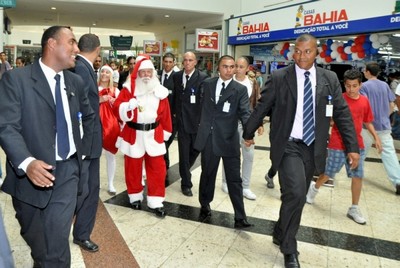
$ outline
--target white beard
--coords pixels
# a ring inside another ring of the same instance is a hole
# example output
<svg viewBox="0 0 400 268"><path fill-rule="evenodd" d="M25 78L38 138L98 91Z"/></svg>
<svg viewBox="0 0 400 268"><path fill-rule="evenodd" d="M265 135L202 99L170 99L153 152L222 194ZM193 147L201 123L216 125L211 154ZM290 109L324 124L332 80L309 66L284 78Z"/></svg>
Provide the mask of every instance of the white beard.
<svg viewBox="0 0 400 268"><path fill-rule="evenodd" d="M160 84L159 80L154 76L152 78L148 78L148 77L143 78L137 77L135 85L135 96L143 95L146 94L153 93L155 88Z"/></svg>

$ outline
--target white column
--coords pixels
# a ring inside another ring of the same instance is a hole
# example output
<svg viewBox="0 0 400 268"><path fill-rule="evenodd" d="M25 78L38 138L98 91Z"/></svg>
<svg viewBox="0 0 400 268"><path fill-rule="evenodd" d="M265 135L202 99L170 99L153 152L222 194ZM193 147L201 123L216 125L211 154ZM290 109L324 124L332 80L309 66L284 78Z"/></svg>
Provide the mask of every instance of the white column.
<svg viewBox="0 0 400 268"><path fill-rule="evenodd" d="M0 20L1 18L0 25L0 52L3 51L3 45L5 41L4 28L4 13L3 8L0 8Z"/></svg>

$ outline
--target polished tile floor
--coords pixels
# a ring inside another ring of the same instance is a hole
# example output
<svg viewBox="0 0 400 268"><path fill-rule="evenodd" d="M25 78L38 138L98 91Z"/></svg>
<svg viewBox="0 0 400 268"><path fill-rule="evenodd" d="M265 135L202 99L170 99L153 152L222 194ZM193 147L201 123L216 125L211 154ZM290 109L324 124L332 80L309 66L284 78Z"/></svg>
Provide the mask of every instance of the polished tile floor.
<svg viewBox="0 0 400 268"><path fill-rule="evenodd" d="M198 187L201 170L198 160L193 170L193 198L181 195L178 168L177 142L173 143L170 149L171 159L165 205L169 215L164 219L158 219L145 208L141 211L134 211L129 206L123 174L123 157L119 154L117 160L118 169L115 183L118 194L112 198L107 192L107 183L104 158L101 163L101 186L100 197L106 208L105 212L112 220L110 226L99 226L106 229L116 228L118 236L105 238L103 243L110 243L121 238L141 268L143 267L283 267L283 258L278 249L272 242L272 234L273 226L278 217L280 202L279 184L276 177L274 189L267 189L264 176L270 165L268 136L265 134L255 139L257 144L252 176L251 189L258 196L255 201L245 200L246 211L250 222L256 226L243 232L233 229L233 210L228 196L221 191L221 180L217 180L214 202L210 203L213 211L212 217L204 222L199 221ZM367 221L367 225L359 225L346 217L347 210L351 203L350 180L346 178L344 168L337 176L334 183L335 187L322 187L314 205L305 205L300 229L298 235L301 267L400 267L400 196L394 195L394 189L387 178L378 154L374 150L370 150L365 167L365 177L360 202L360 209ZM32 267L29 249L19 234L19 227L14 215L10 196L0 192L0 203L9 240L13 251L16 267ZM88 253L83 252L71 242L72 267L135 267L134 263L130 264L114 261L110 253L102 249L102 243L98 253L91 254L91 260L85 257ZM98 264L93 264L93 259L103 258L109 261ZM5 155L1 151L0 156L4 168ZM107 224L99 220L98 225ZM396 143L396 147L400 149L400 143Z"/></svg>

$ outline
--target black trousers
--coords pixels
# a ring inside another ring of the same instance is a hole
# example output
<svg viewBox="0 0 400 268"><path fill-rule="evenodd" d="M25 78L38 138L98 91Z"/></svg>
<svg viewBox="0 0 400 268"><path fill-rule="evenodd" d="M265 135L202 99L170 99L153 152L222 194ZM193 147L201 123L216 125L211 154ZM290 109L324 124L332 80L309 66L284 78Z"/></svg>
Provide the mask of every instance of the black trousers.
<svg viewBox="0 0 400 268"><path fill-rule="evenodd" d="M216 177L221 157L222 158L226 176L226 180L230 198L234 209L235 220L247 219L244 207L242 181L240 174L240 155L229 157L216 156L213 151L212 136L210 135L203 151L201 155L201 166L202 170L200 179L199 200L201 206L207 206L212 202L214 197Z"/></svg>
<svg viewBox="0 0 400 268"><path fill-rule="evenodd" d="M199 155L199 151L195 150L194 145L196 138L196 134L187 133L182 127L178 129L178 140L179 162L179 169L180 177L182 178L181 185L182 188L192 188L193 185L191 181L191 174L190 169L193 165Z"/></svg>
<svg viewBox="0 0 400 268"><path fill-rule="evenodd" d="M169 148L175 138L177 132L176 127L176 123L174 123L175 120L173 120L173 125L172 132L170 138L165 142L166 148L166 154L164 155L164 159L166 164L166 168L169 169L170 164L169 155ZM172 114L171 117L173 117Z"/></svg>
<svg viewBox="0 0 400 268"><path fill-rule="evenodd" d="M17 218L21 227L21 234L31 249L31 255L34 260L41 263L42 267L52 267L56 268L63 267L70 267L71 261L69 242L69 237L76 203L79 175L79 165L77 159L73 159L66 161L58 161L56 165L53 191L49 202L45 208L38 208L26 203L20 201L13 197L12 199ZM47 187L42 190L46 191Z"/></svg>
<svg viewBox="0 0 400 268"><path fill-rule="evenodd" d="M308 146L301 142L298 143L290 141L287 144L281 163L278 169L279 175L279 180L281 188L281 204L279 218L274 229L274 237L280 241L280 249L283 254L292 254L297 252L297 246L296 235L299 228L303 209L306 200L306 196L308 188L312 179L315 167L314 162L314 144Z"/></svg>
<svg viewBox="0 0 400 268"><path fill-rule="evenodd" d="M83 186L81 195L78 195L76 208L75 215L75 221L73 231L73 238L80 240L89 240L91 234L94 227L96 216L99 198L100 180L100 169L100 158L95 158L93 159L83 160L81 175L82 184Z"/></svg>

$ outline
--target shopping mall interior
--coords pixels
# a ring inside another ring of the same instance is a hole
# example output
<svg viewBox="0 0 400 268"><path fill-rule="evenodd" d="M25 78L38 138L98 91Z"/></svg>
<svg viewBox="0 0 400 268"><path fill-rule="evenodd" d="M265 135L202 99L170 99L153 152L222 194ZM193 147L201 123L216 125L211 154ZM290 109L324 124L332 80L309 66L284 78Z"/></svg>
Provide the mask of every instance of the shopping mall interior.
<svg viewBox="0 0 400 268"><path fill-rule="evenodd" d="M275 188L267 188L266 173L271 165L268 133L270 124L266 117L264 134L255 138L256 147L251 180L251 189L256 196L255 200L243 199L248 219L254 226L244 230L234 229L234 213L229 196L221 190L221 164L218 171L214 199L211 204L212 216L205 219L200 217L199 184L201 169L199 156L192 169L193 197L182 195L177 140L170 146L170 166L166 180L165 218L158 218L147 208L145 199L141 210L132 209L127 195L124 171L124 156L118 151L115 181L116 195L109 195L105 155L100 158L100 199L95 226L91 239L99 245L99 251L94 253L83 250L70 239L71 267L260 267L284 267L283 255L272 240L273 228L278 218L281 201L278 175L274 178ZM231 54L236 57L247 55L253 56L255 67L265 65L263 76L267 79L273 61L286 67L291 61L290 49L293 39L251 44L228 44L229 20L234 20L243 14L251 14L265 10L277 10L285 5L312 5L314 1L286 0L261 1L250 8L247 1L205 1L206 3L183 3L173 0L170 4L160 0L154 1L151 5L145 1L34 0L18 0L16 7L3 9L3 14L8 24L4 24L3 45L10 61L23 54L34 61L40 53L40 39L43 29L56 24L73 26L77 38L87 32L98 34L102 42L103 61L107 62L112 49L109 39L110 35L132 35L141 48L144 40L161 40L164 51L174 52L178 60L187 49L195 52L193 44L197 27L223 32L220 52L195 51L200 56L208 57L214 61L220 54ZM362 226L345 216L351 203L351 180L347 178L345 167L338 173L331 184L323 186L314 204L305 205L297 238L300 264L305 267L400 267L400 212L398 208L400 197L388 178L379 153L372 147L367 156L364 168L365 172L359 206L367 222ZM380 62L383 73L400 72L400 37L395 34L400 30L399 25L397 30L382 32L366 32L332 36L326 35L320 38L320 53L324 52L318 63L338 73L347 68L362 68L368 59ZM33 267L30 249L20 235L20 229L10 195L0 191L0 208L16 268ZM363 51L352 51L340 58L349 43L358 37ZM4 180L6 156L0 149L1 166ZM398 156L400 152L400 140L394 140ZM375 53L365 47L371 48L375 41L378 46ZM338 53L335 57L327 55L327 50ZM122 52L122 59L135 52ZM156 62L160 59L161 54L153 57ZM348 55L359 59L351 61ZM22 40L30 40L28 45Z"/></svg>

